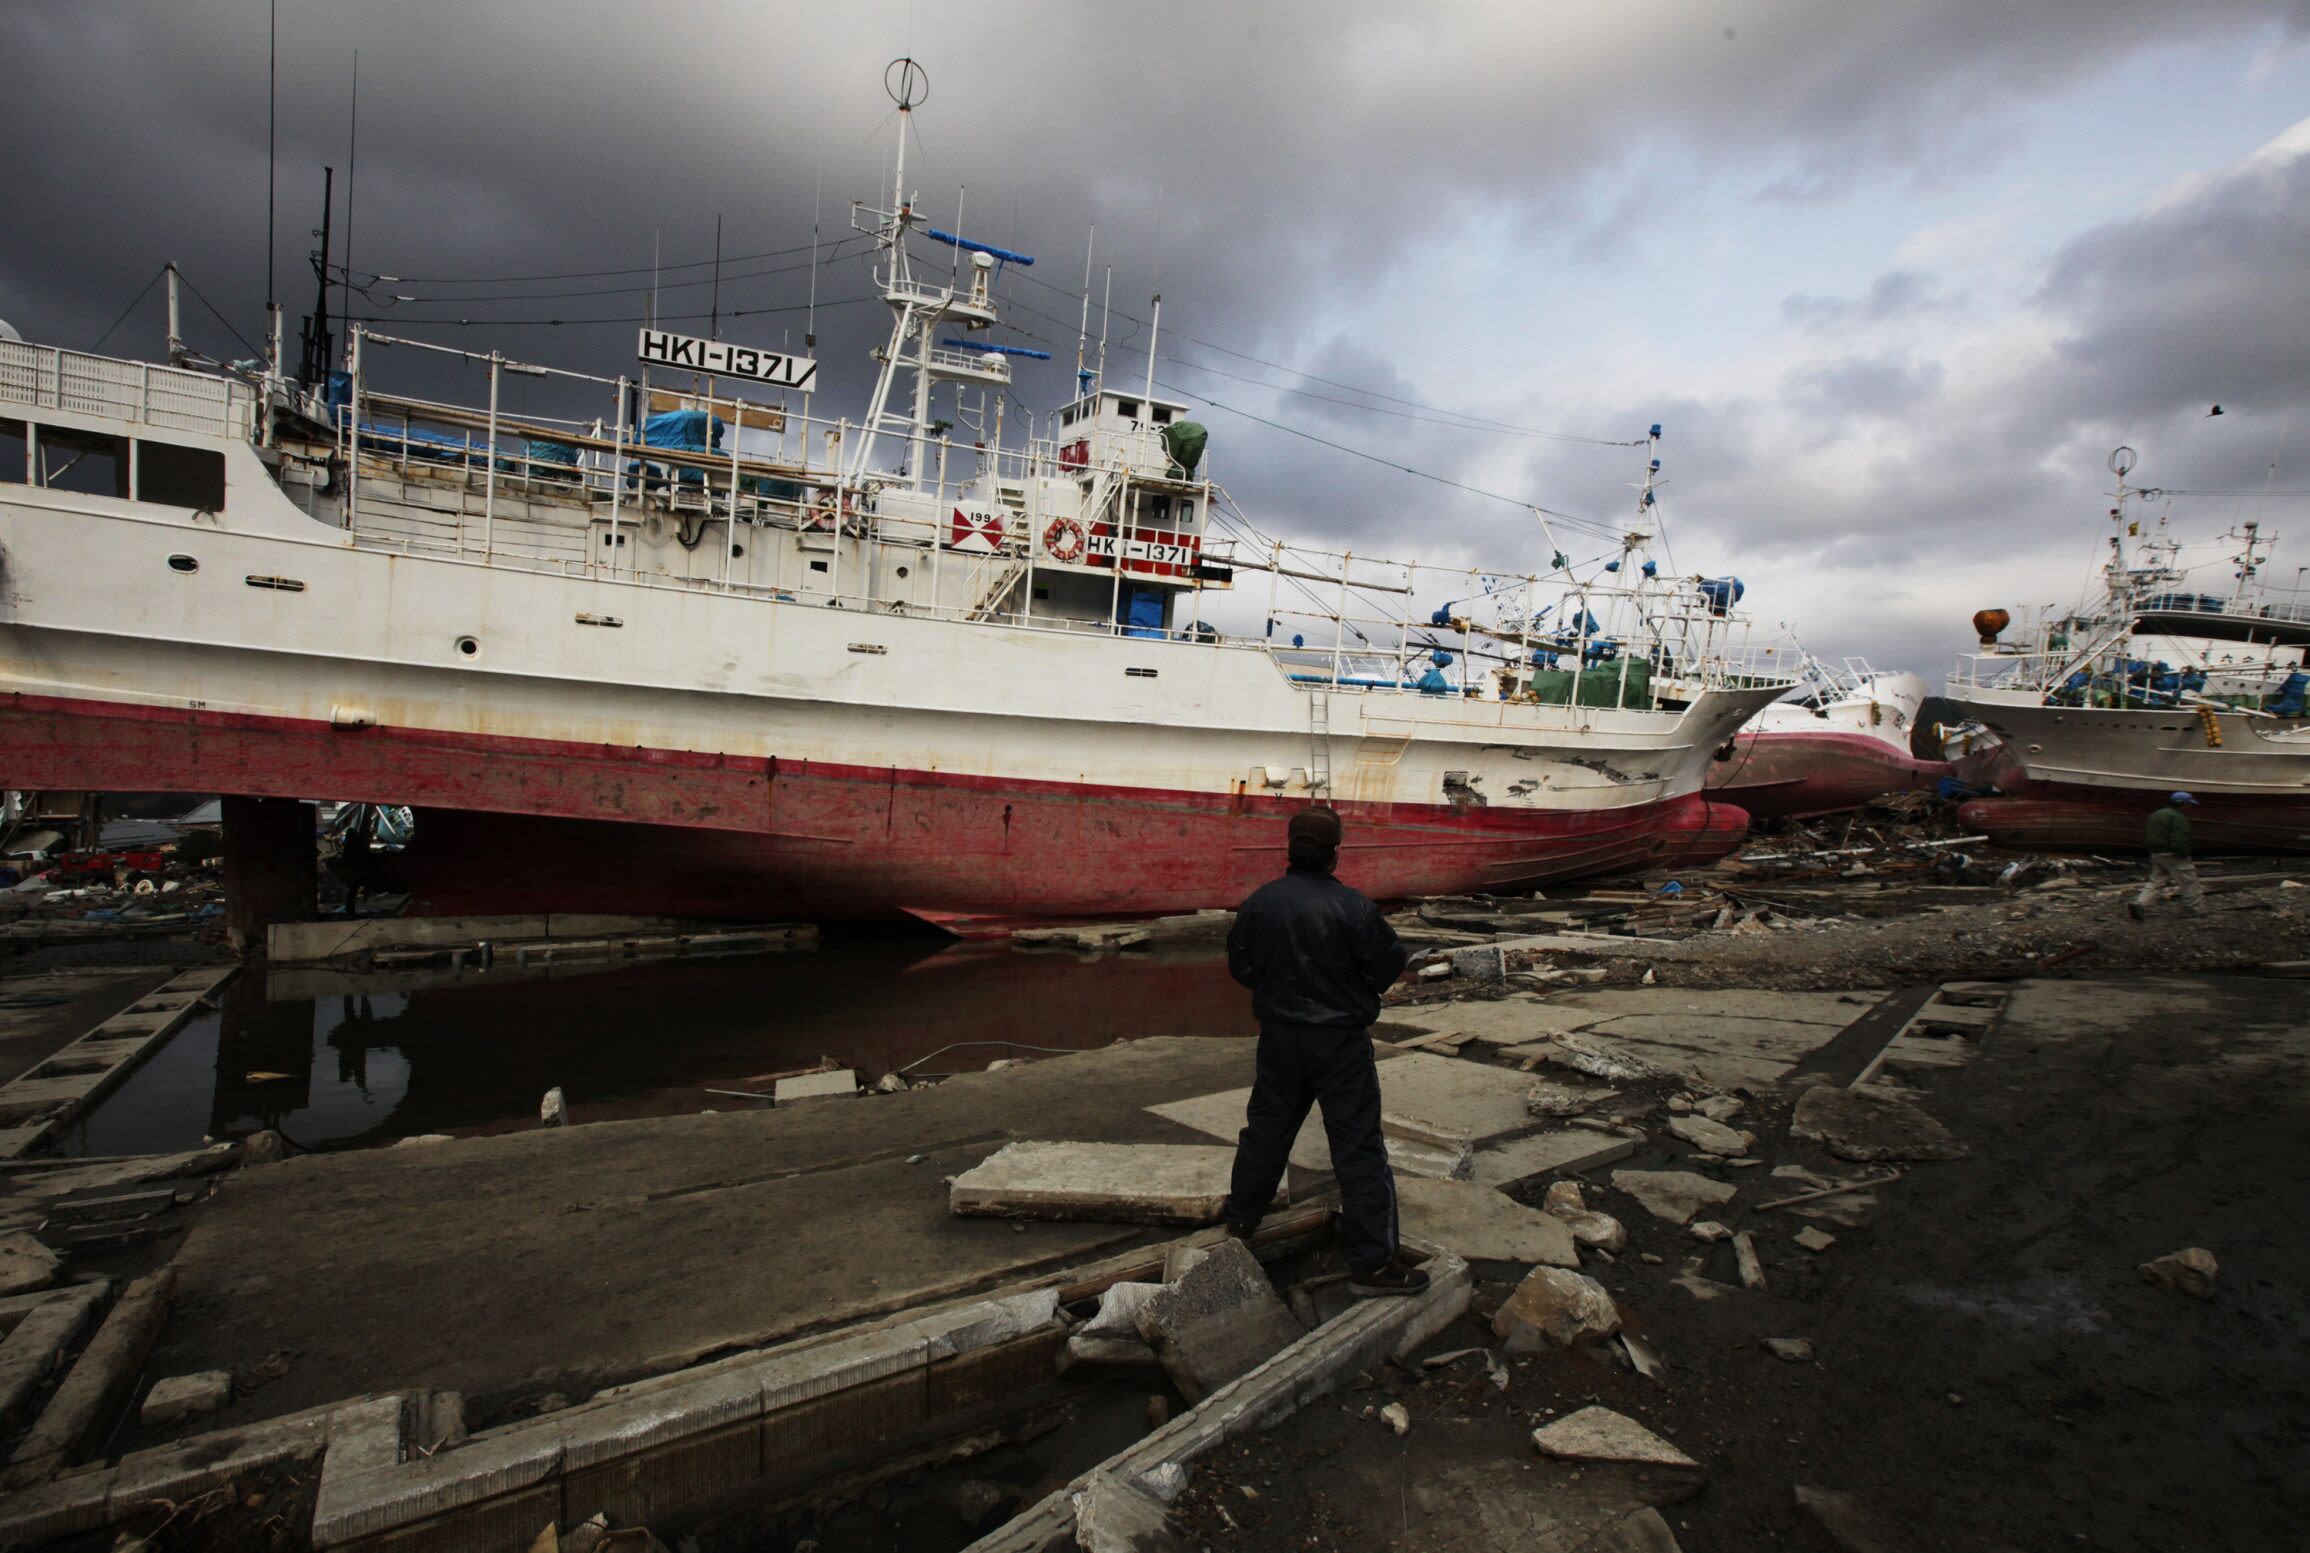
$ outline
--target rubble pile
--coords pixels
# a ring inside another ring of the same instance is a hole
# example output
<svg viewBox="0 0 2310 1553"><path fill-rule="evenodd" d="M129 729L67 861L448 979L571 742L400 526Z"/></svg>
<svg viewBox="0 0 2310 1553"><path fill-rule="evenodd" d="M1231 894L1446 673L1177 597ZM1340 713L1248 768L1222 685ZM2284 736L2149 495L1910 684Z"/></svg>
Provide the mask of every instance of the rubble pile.
<svg viewBox="0 0 2310 1553"><path fill-rule="evenodd" d="M217 846L213 832L189 829L178 840L150 846L37 853L9 859L0 869L0 942L34 945L90 939L172 934L204 928L222 917L224 892L216 862Z"/></svg>

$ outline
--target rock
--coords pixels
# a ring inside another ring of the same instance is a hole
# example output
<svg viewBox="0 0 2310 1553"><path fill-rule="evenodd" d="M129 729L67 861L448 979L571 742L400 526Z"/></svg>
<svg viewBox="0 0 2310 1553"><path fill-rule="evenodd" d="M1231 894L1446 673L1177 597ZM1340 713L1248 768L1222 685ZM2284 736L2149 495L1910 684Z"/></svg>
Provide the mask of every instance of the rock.
<svg viewBox="0 0 2310 1553"><path fill-rule="evenodd" d="M1023 1059L1011 1058L1003 1058L990 1061L984 1071L993 1072L1024 1066Z"/></svg>
<svg viewBox="0 0 2310 1553"><path fill-rule="evenodd" d="M2202 1300L2213 1298L2219 1265L2212 1253L2202 1248L2192 1247L2140 1264L2139 1271L2144 1280L2154 1285L2171 1289Z"/></svg>
<svg viewBox="0 0 2310 1553"><path fill-rule="evenodd" d="M252 1165L280 1162L288 1156L288 1147L283 1135L273 1129L264 1129L249 1135L242 1143L241 1163Z"/></svg>
<svg viewBox="0 0 2310 1553"><path fill-rule="evenodd" d="M1700 1221L1690 1225L1690 1231L1694 1237L1704 1242L1714 1243L1730 1240L1734 1234L1727 1226L1715 1221Z"/></svg>
<svg viewBox="0 0 2310 1553"><path fill-rule="evenodd" d="M1427 1179L1405 1175L1395 1181L1403 1229L1421 1239L1442 1246L1470 1260L1578 1267L1578 1254L1573 1234L1559 1218L1521 1204L1493 1187L1462 1181Z"/></svg>
<svg viewBox="0 0 2310 1553"><path fill-rule="evenodd" d="M0 1298L46 1289L54 1282L61 1264L59 1256L34 1236L23 1232L0 1233Z"/></svg>
<svg viewBox="0 0 2310 1553"><path fill-rule="evenodd" d="M1526 1108L1531 1114L1550 1117L1567 1117L1581 1114L1597 1105L1616 1097L1616 1092L1609 1090L1577 1089L1550 1081L1541 1081L1534 1084L1525 1097Z"/></svg>
<svg viewBox="0 0 2310 1553"><path fill-rule="evenodd" d="M452 1134L427 1133L408 1136L397 1140L392 1146L397 1148L419 1146L427 1146L454 1141Z"/></svg>
<svg viewBox="0 0 2310 1553"><path fill-rule="evenodd" d="M1670 1097L1666 1103L1669 1111L1674 1115L1683 1115L1694 1111L1694 1103L1688 1096L1678 1095Z"/></svg>
<svg viewBox="0 0 2310 1553"><path fill-rule="evenodd" d="M1558 1215L1577 1243L1608 1255L1622 1251L1626 1243L1626 1230L1618 1219L1608 1214L1592 1210L1574 1214Z"/></svg>
<svg viewBox="0 0 2310 1553"><path fill-rule="evenodd" d="M1140 1308L1136 1324L1188 1401L1196 1402L1260 1364L1304 1334L1247 1246L1230 1238L1217 1244L1175 1283L1167 1285Z"/></svg>
<svg viewBox="0 0 2310 1553"><path fill-rule="evenodd" d="M886 1073L873 1085L876 1093L886 1094L901 1092L910 1087L902 1075L894 1071Z"/></svg>
<svg viewBox="0 0 2310 1553"><path fill-rule="evenodd" d="M807 1102L856 1096L859 1087L855 1071L849 1068L793 1076L776 1080L773 1090L773 1106L781 1108Z"/></svg>
<svg viewBox="0 0 2310 1553"><path fill-rule="evenodd" d="M1494 943L1452 950L1449 963L1455 975L1479 983L1495 983L1504 979L1506 974L1505 950Z"/></svg>
<svg viewBox="0 0 2310 1553"><path fill-rule="evenodd" d="M1600 1284L1580 1273L1552 1267L1538 1267L1523 1280L1493 1318L1493 1329L1511 1352L1532 1352L1546 1343L1568 1348L1610 1337L1620 1329L1619 1315L1611 1296Z"/></svg>
<svg viewBox="0 0 2310 1553"><path fill-rule="evenodd" d="M1791 1237L1795 1243L1808 1252L1817 1253L1824 1251L1836 1243L1837 1237L1814 1226L1808 1225L1801 1228Z"/></svg>
<svg viewBox="0 0 2310 1553"><path fill-rule="evenodd" d="M1664 1259L1659 1254L1646 1251L1638 1253L1640 1261L1648 1265L1663 1265Z"/></svg>
<svg viewBox="0 0 2310 1553"><path fill-rule="evenodd" d="M1023 1496L1005 1485L982 1478L965 1479L955 1490L950 1503L964 1526L975 1533L984 1533L1006 1518Z"/></svg>
<svg viewBox="0 0 2310 1553"><path fill-rule="evenodd" d="M1698 1210L1728 1203L1738 1194L1735 1187L1692 1172L1619 1170L1612 1175L1613 1187L1630 1195L1655 1216L1679 1225L1689 1222Z"/></svg>
<svg viewBox="0 0 2310 1553"><path fill-rule="evenodd" d="M1904 1101L1878 1092L1816 1085L1801 1095L1789 1126L1793 1137L1821 1142L1836 1157L1859 1162L1952 1160L1969 1157L1969 1149L1929 1114Z"/></svg>
<svg viewBox="0 0 2310 1553"><path fill-rule="evenodd" d="M1744 1287L1751 1290L1762 1291L1768 1286L1755 1245L1753 1235L1747 1231L1740 1231L1732 1236L1739 1276Z"/></svg>
<svg viewBox="0 0 2310 1553"><path fill-rule="evenodd" d="M1216 1221L1230 1186L1234 1150L1208 1145L1145 1145L1028 1141L1009 1144L951 1182L950 1211L962 1215L1201 1226Z"/></svg>
<svg viewBox="0 0 2310 1553"><path fill-rule="evenodd" d="M1663 1071L1640 1059L1609 1049L1589 1037L1571 1033L1561 1033L1555 1036L1551 1061L1609 1082L1634 1083L1661 1077Z"/></svg>
<svg viewBox="0 0 2310 1553"><path fill-rule="evenodd" d="M1071 1497L1075 1512L1074 1540L1081 1553L1185 1553L1188 1545L1171 1530L1164 1502L1106 1472L1097 1472Z"/></svg>
<svg viewBox="0 0 2310 1553"><path fill-rule="evenodd" d="M1745 1109L1745 1102L1737 1096L1720 1095L1701 1100L1691 1108L1706 1119L1722 1123L1728 1123Z"/></svg>
<svg viewBox="0 0 2310 1553"><path fill-rule="evenodd" d="M1565 1459L1688 1468L1698 1468L1698 1462L1631 1418L1600 1406L1589 1406L1534 1431L1533 1442L1543 1453Z"/></svg>
<svg viewBox="0 0 2310 1553"><path fill-rule="evenodd" d="M1708 1153L1730 1157L1745 1154L1754 1140L1752 1135L1731 1128L1698 1114L1672 1117L1667 1128L1675 1136Z"/></svg>
<svg viewBox="0 0 2310 1553"><path fill-rule="evenodd" d="M160 1427L188 1418L216 1412L232 1399L233 1377L228 1371L208 1371L161 1379L154 1383L147 1394L139 1413L140 1421L147 1426Z"/></svg>
<svg viewBox="0 0 2310 1553"><path fill-rule="evenodd" d="M1422 967L1417 974L1419 980L1426 982L1435 982L1451 977L1454 972L1451 963L1444 961L1439 961Z"/></svg>
<svg viewBox="0 0 2310 1553"><path fill-rule="evenodd" d="M563 1089L558 1085L546 1091L540 1102L540 1126L545 1127L561 1127L568 1125L568 1113Z"/></svg>
<svg viewBox="0 0 2310 1553"><path fill-rule="evenodd" d="M1763 1344L1776 1358L1793 1363L1811 1363L1814 1358L1813 1346L1808 1339L1775 1337L1763 1339Z"/></svg>
<svg viewBox="0 0 2310 1553"><path fill-rule="evenodd" d="M1559 1216L1586 1212L1587 1208L1578 1183L1573 1181L1558 1181L1550 1184L1544 1194L1543 1211Z"/></svg>
<svg viewBox="0 0 2310 1553"><path fill-rule="evenodd" d="M1398 1438L1408 1434L1411 1424L1410 1414L1401 1402L1395 1402L1387 1405L1380 1410L1379 1416L1388 1423Z"/></svg>

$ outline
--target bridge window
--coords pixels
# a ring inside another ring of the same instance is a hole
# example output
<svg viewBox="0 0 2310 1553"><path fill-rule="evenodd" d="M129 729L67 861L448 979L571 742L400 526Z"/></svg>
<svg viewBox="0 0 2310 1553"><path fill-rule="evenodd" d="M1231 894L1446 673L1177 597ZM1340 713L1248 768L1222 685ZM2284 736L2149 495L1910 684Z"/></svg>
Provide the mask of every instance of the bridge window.
<svg viewBox="0 0 2310 1553"><path fill-rule="evenodd" d="M18 420L0 419L0 483L20 484L26 482L28 475L28 440L26 423Z"/></svg>
<svg viewBox="0 0 2310 1553"><path fill-rule="evenodd" d="M124 498L129 496L127 438L60 427L42 426L39 430L35 460L38 485L85 495Z"/></svg>
<svg viewBox="0 0 2310 1553"><path fill-rule="evenodd" d="M137 495L139 500L209 512L221 512L225 505L225 466L222 452L142 440L137 443Z"/></svg>

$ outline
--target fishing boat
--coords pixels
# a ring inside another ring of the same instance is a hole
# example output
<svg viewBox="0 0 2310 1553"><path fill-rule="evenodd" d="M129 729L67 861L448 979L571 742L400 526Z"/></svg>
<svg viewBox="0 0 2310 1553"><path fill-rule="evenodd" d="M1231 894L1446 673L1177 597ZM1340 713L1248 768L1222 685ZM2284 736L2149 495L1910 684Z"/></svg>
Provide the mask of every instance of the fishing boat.
<svg viewBox="0 0 2310 1553"><path fill-rule="evenodd" d="M2096 599L2081 608L2047 616L2013 643L2001 640L2011 612L1988 610L1974 617L1982 651L1963 657L1947 691L1963 710L1998 736L1999 792L1964 805L1960 822L2006 846L2141 849L2146 817L2178 789L2194 794L2193 841L2200 850L2310 852L2309 609L2268 589L2264 576L2274 538L2249 520L2213 541L2214 560L2184 565L2185 545L2170 533L2167 518L2141 519L2137 505L2167 493L2127 483L2137 455L2120 447L2108 463L2119 482ZM2208 584L2206 570L2226 570L2230 576Z"/></svg>
<svg viewBox="0 0 2310 1553"><path fill-rule="evenodd" d="M1849 658L1836 667L1807 656L1796 691L1764 708L1736 737L1731 755L1710 773L1708 792L1740 805L1754 817L1802 818L1851 810L1887 794L1930 789L1953 771L1945 761L1921 759L1912 752L1919 711L1930 691L1922 677L1906 671L1873 669L1863 660Z"/></svg>
<svg viewBox="0 0 2310 1553"><path fill-rule="evenodd" d="M905 181L914 75L900 72L897 173L888 203L854 209L891 327L863 415L820 414L811 358L645 327L636 371L601 377L349 326L340 368L283 372L275 312L271 360L237 371L191 361L176 336L166 365L0 340L0 781L15 788L164 789L409 806L414 827L374 879L432 911L609 910L726 917L918 918L956 929L1231 905L1277 866L1283 817L1311 803L1343 813L1342 876L1380 898L1524 888L1580 874L1716 856L1739 842L1747 816L1702 790L1713 751L1793 681L1755 649L1720 580L1658 574L1650 486L1599 562L1576 569L1535 512L1549 566L1496 573L1319 551L1258 530L1213 479L1204 430L1152 378L1120 383L1079 346L1074 395L1020 437L1004 416L1015 361L1043 352L996 343L1000 278L1033 258L931 223ZM486 402L456 405L405 386L442 359L486 374ZM555 396L553 412L505 409L508 389Z"/></svg>

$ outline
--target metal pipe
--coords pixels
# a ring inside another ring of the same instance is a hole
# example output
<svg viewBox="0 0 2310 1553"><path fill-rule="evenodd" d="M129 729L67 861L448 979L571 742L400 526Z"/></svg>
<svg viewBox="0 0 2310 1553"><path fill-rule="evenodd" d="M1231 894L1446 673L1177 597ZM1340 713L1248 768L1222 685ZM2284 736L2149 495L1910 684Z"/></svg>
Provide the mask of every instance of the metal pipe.
<svg viewBox="0 0 2310 1553"><path fill-rule="evenodd" d="M627 425L627 380L621 376L617 381L615 405L615 421L612 444L610 524L608 542L610 569L615 573L619 557L619 528L623 483L624 444Z"/></svg>
<svg viewBox="0 0 2310 1553"><path fill-rule="evenodd" d="M492 351L490 356L487 446L487 466L485 470L484 561L491 558L493 551L494 492L498 445L498 414L500 369L502 358L498 352Z"/></svg>

